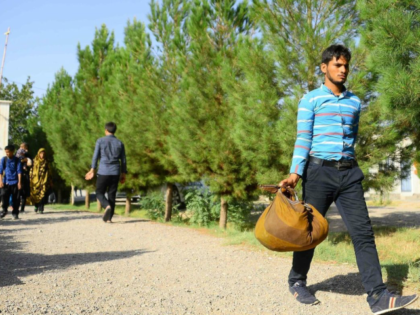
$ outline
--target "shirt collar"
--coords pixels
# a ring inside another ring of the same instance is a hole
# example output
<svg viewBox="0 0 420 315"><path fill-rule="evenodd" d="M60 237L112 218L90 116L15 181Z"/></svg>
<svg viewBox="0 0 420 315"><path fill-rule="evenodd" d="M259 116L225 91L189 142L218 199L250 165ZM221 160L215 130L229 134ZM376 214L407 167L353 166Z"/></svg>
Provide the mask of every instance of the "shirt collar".
<svg viewBox="0 0 420 315"><path fill-rule="evenodd" d="M321 89L324 91L333 95L336 96L325 84L322 84L320 88ZM346 96L348 92L345 86L342 87L344 87L344 91L338 96L341 98Z"/></svg>
<svg viewBox="0 0 420 315"><path fill-rule="evenodd" d="M115 135L111 134L110 135L106 135L106 137L115 137Z"/></svg>

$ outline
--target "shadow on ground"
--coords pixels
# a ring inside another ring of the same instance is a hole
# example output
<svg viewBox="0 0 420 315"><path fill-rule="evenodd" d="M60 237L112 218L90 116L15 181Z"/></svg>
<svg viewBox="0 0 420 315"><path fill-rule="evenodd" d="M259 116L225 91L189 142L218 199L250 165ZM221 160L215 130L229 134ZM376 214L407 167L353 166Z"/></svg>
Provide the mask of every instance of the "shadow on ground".
<svg viewBox="0 0 420 315"><path fill-rule="evenodd" d="M362 295L366 293L361 283L361 278L359 273L350 273L346 275L339 275L316 284L308 286L309 290L314 294L319 291L335 293L349 295ZM408 309L402 309L387 313L391 315L407 314L414 315L420 315L420 310ZM395 289L392 284L387 284L389 290L401 294L400 290ZM391 266L394 268L401 268L401 266ZM402 288L402 283L399 284L401 285L400 289ZM408 267L406 271L408 274ZM415 303L420 303L416 301Z"/></svg>
<svg viewBox="0 0 420 315"><path fill-rule="evenodd" d="M370 215L372 224L375 227L397 227L416 228L420 228L420 211L416 212L410 211L397 211L393 213L385 213L382 215L378 215L381 214L377 212ZM337 211L328 211L327 217L331 231L335 232L346 231L346 228L342 220Z"/></svg>
<svg viewBox="0 0 420 315"><path fill-rule="evenodd" d="M0 221L0 225L11 226L22 226L22 225L26 226L47 224L62 223L71 221L76 220L84 220L95 219L102 220L102 214L87 214L87 212L79 211L62 211L56 210L52 211L47 209L43 214L37 214L36 219L32 218L29 220L25 220L25 213L19 215L20 220L12 220L12 216L10 210L5 219ZM135 223L144 222L150 222L144 219L140 219L138 220L131 220L116 222L119 224ZM62 216L65 214L73 214L70 216ZM78 214L84 214L79 216Z"/></svg>
<svg viewBox="0 0 420 315"><path fill-rule="evenodd" d="M145 254L152 251L140 250L119 251L105 252L77 253L49 255L34 253L27 253L23 251L23 247L24 243L17 240L12 231L8 230L0 230L0 288L5 286L25 284L19 278L40 273L53 270L60 270L79 265L123 259ZM70 218L60 218L65 221ZM28 230L27 227L22 229Z"/></svg>
<svg viewBox="0 0 420 315"><path fill-rule="evenodd" d="M363 295L365 292L361 282L361 279L359 273L350 273L346 275L339 275L328 279L322 282L309 286L308 287L314 294L318 291L322 291L335 293L349 295Z"/></svg>

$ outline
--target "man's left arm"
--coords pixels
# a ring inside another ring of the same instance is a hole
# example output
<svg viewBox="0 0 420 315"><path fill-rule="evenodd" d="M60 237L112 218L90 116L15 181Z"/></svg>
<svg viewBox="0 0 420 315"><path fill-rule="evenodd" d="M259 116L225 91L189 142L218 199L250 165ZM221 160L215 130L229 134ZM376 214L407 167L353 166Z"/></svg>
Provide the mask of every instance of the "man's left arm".
<svg viewBox="0 0 420 315"><path fill-rule="evenodd" d="M359 124L361 112L361 108L359 108L359 109L355 116L354 121L352 125L354 141L354 144L356 144L358 133L359 128Z"/></svg>
<svg viewBox="0 0 420 315"><path fill-rule="evenodd" d="M126 179L127 169L126 157L124 144L122 144L121 157L120 156L121 162L121 176L120 181L122 184L124 183Z"/></svg>
<svg viewBox="0 0 420 315"><path fill-rule="evenodd" d="M18 159L17 167L18 181L18 188L20 191L21 187L21 180L22 168L22 164L20 160Z"/></svg>
<svg viewBox="0 0 420 315"><path fill-rule="evenodd" d="M91 167L90 171L85 175L85 179L87 180L91 180L94 176L95 170L97 166L98 159L100 158L100 145L101 139L98 139L96 142L95 146L95 150L93 155Z"/></svg>

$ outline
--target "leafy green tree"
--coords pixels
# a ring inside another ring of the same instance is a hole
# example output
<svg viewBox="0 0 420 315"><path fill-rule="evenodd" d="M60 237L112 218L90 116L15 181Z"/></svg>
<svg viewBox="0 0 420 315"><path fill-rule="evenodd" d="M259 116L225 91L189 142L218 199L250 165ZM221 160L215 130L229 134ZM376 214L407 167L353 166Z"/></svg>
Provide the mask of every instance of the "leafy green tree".
<svg viewBox="0 0 420 315"><path fill-rule="evenodd" d="M0 88L0 99L12 101L12 104L10 108L9 135L9 142L18 145L23 142L25 137L29 135L28 125L28 121L35 113L37 103L39 100L34 96L33 87L33 82L28 78L25 84L21 85L21 89L15 82L9 83L7 79L3 78L4 81Z"/></svg>
<svg viewBox="0 0 420 315"><path fill-rule="evenodd" d="M54 189L57 193L58 201L61 202L61 199L68 197L65 191L66 187L65 183L56 170L54 159L54 154L46 138L46 135L42 129L39 121L38 108L39 99L34 96L33 85L29 78L27 81L20 89L16 83L9 83L5 78L5 82L0 91L0 99L5 99L13 101L10 111L10 121L9 125L10 135L9 134L10 142L18 146L23 142L27 143L29 147L29 153L33 158L40 148L46 148L48 160L52 162L53 172L53 179Z"/></svg>

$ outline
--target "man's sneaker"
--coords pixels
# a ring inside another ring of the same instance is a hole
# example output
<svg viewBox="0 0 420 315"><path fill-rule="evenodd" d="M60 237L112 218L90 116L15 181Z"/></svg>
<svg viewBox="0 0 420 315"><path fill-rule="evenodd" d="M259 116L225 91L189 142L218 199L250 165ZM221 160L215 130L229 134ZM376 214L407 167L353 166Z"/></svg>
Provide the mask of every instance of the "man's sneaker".
<svg viewBox="0 0 420 315"><path fill-rule="evenodd" d="M299 281L294 284L294 285L289 287L289 290L293 295L299 302L304 304L315 305L320 303L320 302L314 295L310 293L304 281Z"/></svg>
<svg viewBox="0 0 420 315"><path fill-rule="evenodd" d="M34 209L35 213L39 212L38 211L38 208L36 206Z"/></svg>
<svg viewBox="0 0 420 315"><path fill-rule="evenodd" d="M111 207L107 207L105 210L105 212L103 216L103 221L106 222L111 220Z"/></svg>
<svg viewBox="0 0 420 315"><path fill-rule="evenodd" d="M387 313L407 306L415 301L418 297L417 295L403 296L397 295L392 293L387 290L383 290L385 291L378 296L368 297L368 302L373 313L377 315Z"/></svg>
<svg viewBox="0 0 420 315"><path fill-rule="evenodd" d="M14 220L15 220L19 219L18 215L12 215Z"/></svg>
<svg viewBox="0 0 420 315"><path fill-rule="evenodd" d="M0 216L2 218L3 218L7 215L8 211L3 211Z"/></svg>

